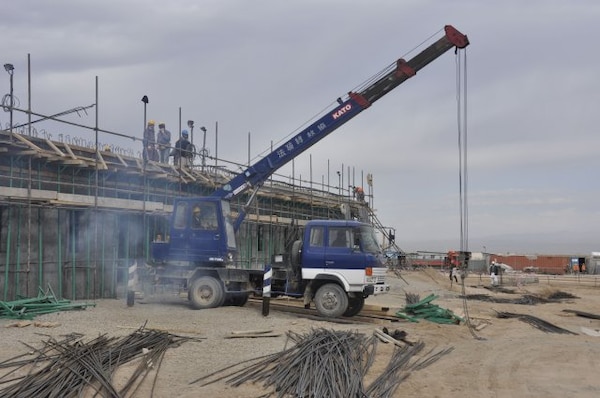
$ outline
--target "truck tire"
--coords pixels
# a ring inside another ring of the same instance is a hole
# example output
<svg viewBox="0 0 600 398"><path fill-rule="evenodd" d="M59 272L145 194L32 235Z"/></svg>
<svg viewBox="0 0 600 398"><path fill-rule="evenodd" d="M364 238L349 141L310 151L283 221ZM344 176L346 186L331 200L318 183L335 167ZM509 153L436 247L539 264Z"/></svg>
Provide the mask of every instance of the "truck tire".
<svg viewBox="0 0 600 398"><path fill-rule="evenodd" d="M231 305L233 306L237 306L242 307L247 303L249 298L249 294L247 293L233 293L227 295L227 298L226 302Z"/></svg>
<svg viewBox="0 0 600 398"><path fill-rule="evenodd" d="M356 296L352 297L349 297L348 307L347 309L343 314L344 317L351 317L357 315L363 309L365 301L365 298L361 296Z"/></svg>
<svg viewBox="0 0 600 398"><path fill-rule="evenodd" d="M213 277L207 276L203 276L193 281L190 287L188 294L191 304L194 309L202 309L219 307L223 305L225 298L225 294L223 286L221 282Z"/></svg>
<svg viewBox="0 0 600 398"><path fill-rule="evenodd" d="M326 283L319 288L316 293L314 299L315 305L317 310L323 317L334 318L342 316L346 311L348 307L348 295L341 286L335 283Z"/></svg>
<svg viewBox="0 0 600 398"><path fill-rule="evenodd" d="M290 261L292 266L295 267L299 266L300 262L302 245L302 240L297 240L293 242L290 255Z"/></svg>

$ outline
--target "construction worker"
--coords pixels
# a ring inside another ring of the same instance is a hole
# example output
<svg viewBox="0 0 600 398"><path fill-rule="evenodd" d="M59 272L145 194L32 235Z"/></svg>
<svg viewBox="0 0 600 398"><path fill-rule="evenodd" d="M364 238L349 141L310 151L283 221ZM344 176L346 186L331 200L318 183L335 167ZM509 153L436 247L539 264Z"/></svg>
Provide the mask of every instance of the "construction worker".
<svg viewBox="0 0 600 398"><path fill-rule="evenodd" d="M209 211L212 209L202 209L200 205L195 205L193 209L192 223L192 227L194 228L211 230L216 228L216 219L213 212Z"/></svg>
<svg viewBox="0 0 600 398"><path fill-rule="evenodd" d="M171 143L171 135L170 131L166 130L165 123L161 122L159 125L159 130L157 134L157 140L159 156L159 161L162 163L168 163Z"/></svg>
<svg viewBox="0 0 600 398"><path fill-rule="evenodd" d="M201 228L203 227L203 223L201 207L197 205L193 208L192 227L195 228Z"/></svg>
<svg viewBox="0 0 600 398"><path fill-rule="evenodd" d="M189 135L188 130L182 130L180 139L176 143L171 155L174 156L174 162L175 166L180 167L188 167L191 153L189 151L190 143L188 139Z"/></svg>
<svg viewBox="0 0 600 398"><path fill-rule="evenodd" d="M158 153L155 146L156 142L155 131L155 124L154 120L149 120L143 136L143 160L146 161L151 160L158 161Z"/></svg>
<svg viewBox="0 0 600 398"><path fill-rule="evenodd" d="M354 192L357 200L362 201L364 201L364 191L362 187L356 187L355 185L354 190Z"/></svg>

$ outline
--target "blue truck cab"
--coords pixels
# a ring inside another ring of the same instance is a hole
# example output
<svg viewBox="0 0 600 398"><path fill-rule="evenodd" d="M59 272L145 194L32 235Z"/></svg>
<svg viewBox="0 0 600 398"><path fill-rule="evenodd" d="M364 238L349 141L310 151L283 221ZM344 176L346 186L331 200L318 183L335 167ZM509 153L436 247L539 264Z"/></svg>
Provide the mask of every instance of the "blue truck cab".
<svg viewBox="0 0 600 398"><path fill-rule="evenodd" d="M151 256L154 263L159 264L168 262L171 266L194 269L199 266L224 267L233 265L237 251L235 234L230 216L230 202L214 197L199 197L195 198L178 198L174 203L174 207L171 216L169 234L164 241L156 241L151 244Z"/></svg>
<svg viewBox="0 0 600 398"><path fill-rule="evenodd" d="M388 292L390 288L385 282L387 268L384 262L384 255L377 241L374 229L372 225L354 220L313 220L306 223L303 234L303 239L294 243L288 265L283 262L284 256L280 256L281 262L274 261L273 292L304 297L305 306L309 306L312 301L320 314L327 317L352 316L360 312L367 297Z"/></svg>

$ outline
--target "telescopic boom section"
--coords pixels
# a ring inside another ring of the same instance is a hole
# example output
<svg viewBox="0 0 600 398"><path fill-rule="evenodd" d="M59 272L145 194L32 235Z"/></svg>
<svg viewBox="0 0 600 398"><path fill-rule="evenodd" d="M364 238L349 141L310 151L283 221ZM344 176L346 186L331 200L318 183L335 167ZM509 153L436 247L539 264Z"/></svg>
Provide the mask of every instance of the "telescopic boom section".
<svg viewBox="0 0 600 398"><path fill-rule="evenodd" d="M396 62L396 68L363 90L357 93L349 92L348 97L345 101L338 99L338 105L324 116L300 132L266 156L233 178L226 184L214 192L211 196L225 199L229 199L251 188L260 186L277 170L297 156L367 108L373 103L414 75L421 69L439 57L453 47L464 48L469 44L468 38L453 27L448 24L445 28L445 35L413 58L408 61L400 59Z"/></svg>

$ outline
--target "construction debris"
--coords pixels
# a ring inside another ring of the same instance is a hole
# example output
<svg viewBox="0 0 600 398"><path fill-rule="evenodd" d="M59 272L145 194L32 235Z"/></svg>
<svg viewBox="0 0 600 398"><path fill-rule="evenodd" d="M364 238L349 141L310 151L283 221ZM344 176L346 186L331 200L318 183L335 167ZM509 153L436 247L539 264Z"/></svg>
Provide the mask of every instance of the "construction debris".
<svg viewBox="0 0 600 398"><path fill-rule="evenodd" d="M23 321L20 321L12 323L6 325L5 327L10 328L8 327L23 328L32 325L35 327L50 328L52 328L60 326L60 323L56 322L39 322Z"/></svg>
<svg viewBox="0 0 600 398"><path fill-rule="evenodd" d="M446 324L460 324L460 322L464 322L464 319L456 315L452 311L439 307L431 302L439 297L433 294L431 294L421 301L418 295L406 293L406 299L407 303L404 308L396 312L396 316L413 322L419 322L420 319L424 319L435 323Z"/></svg>
<svg viewBox="0 0 600 398"><path fill-rule="evenodd" d="M95 306L95 303L73 303L66 299L58 299L49 287L45 294L41 289L37 297L31 298L24 298L13 301L0 301L0 318L9 319L19 319L30 320L39 315L63 311L84 309L89 306Z"/></svg>
<svg viewBox="0 0 600 398"><path fill-rule="evenodd" d="M374 361L378 339L375 335L368 337L356 332L318 329L303 335L290 331L286 334L290 340L295 342L295 346L278 353L239 363L195 380L191 384L202 381L204 386L223 380L236 388L245 383L261 383L267 389L274 391L264 396L289 397L325 397L336 398L359 397L383 398L392 397L401 382L407 378L410 372L427 366L452 350L443 350L435 354L428 354L427 358L412 360L415 356L423 350L425 343L418 343L412 346L395 347L394 353L385 371L380 375L367 387L363 380Z"/></svg>
<svg viewBox="0 0 600 398"><path fill-rule="evenodd" d="M563 309L563 312L572 313L578 316L587 318L592 319L600 319L600 315L595 314L581 311L568 309Z"/></svg>
<svg viewBox="0 0 600 398"><path fill-rule="evenodd" d="M600 330L598 329L592 329L584 327L581 327L581 332L589 336L596 337L600 337Z"/></svg>
<svg viewBox="0 0 600 398"><path fill-rule="evenodd" d="M233 331L228 335L225 336L226 339L239 338L249 338L272 337L278 337L282 335L281 333L277 333L270 329L266 329L264 330L255 330L237 331Z"/></svg>
<svg viewBox="0 0 600 398"><path fill-rule="evenodd" d="M61 341L50 339L44 342L44 347L31 352L37 356L29 359L23 359L24 355L0 362L0 368L12 369L0 378L0 385L7 385L0 389L0 396L6 398L15 397L78 397L89 396L126 398L136 396L136 392L151 371L154 371L153 390L160 365L167 349L193 339L142 328L128 336L113 338L102 335L88 342L84 342L81 334L71 334ZM113 384L113 377L119 367L138 359L138 365L123 387L119 391Z"/></svg>
<svg viewBox="0 0 600 398"><path fill-rule="evenodd" d="M545 297L538 295L527 294L515 299L511 298L507 298L485 295L487 294L473 294L461 296L469 300L474 300L491 302L496 303L518 304L523 305L532 305L548 303L554 303L559 302L564 299L571 299L580 298L569 293L559 291L555 291L550 293Z"/></svg>
<svg viewBox="0 0 600 398"><path fill-rule="evenodd" d="M577 333L572 332L566 329L564 329L546 321L531 315L505 312L497 312L497 318L516 318L531 325L532 326L542 331L547 333L551 333L568 334L577 335Z"/></svg>

